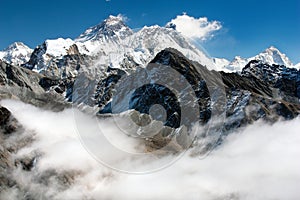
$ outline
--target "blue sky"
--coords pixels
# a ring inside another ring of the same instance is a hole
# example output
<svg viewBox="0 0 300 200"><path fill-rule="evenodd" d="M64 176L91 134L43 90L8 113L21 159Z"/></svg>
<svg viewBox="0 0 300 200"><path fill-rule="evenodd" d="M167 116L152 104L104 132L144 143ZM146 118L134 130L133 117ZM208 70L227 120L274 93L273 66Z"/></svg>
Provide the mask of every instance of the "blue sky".
<svg viewBox="0 0 300 200"><path fill-rule="evenodd" d="M222 29L218 31L212 39L202 42L202 45L211 56L231 59L236 55L247 57L253 56L262 51L269 46L273 45L283 52L287 54L294 63L300 62L300 0L277 1L261 0L226 1L222 0L216 1L187 0L183 1L175 0L112 0L108 1L102 0L53 0L49 1L39 0L1 0L0 25L0 49L3 49L11 43L15 41L21 41L33 48L48 38L66 37L75 38L88 27L97 24L111 14L116 15L120 13L124 15L129 19L127 23L131 28L139 28L145 25L164 25L172 19L185 12L190 16L197 18L206 16L209 20L216 20L222 23Z"/></svg>

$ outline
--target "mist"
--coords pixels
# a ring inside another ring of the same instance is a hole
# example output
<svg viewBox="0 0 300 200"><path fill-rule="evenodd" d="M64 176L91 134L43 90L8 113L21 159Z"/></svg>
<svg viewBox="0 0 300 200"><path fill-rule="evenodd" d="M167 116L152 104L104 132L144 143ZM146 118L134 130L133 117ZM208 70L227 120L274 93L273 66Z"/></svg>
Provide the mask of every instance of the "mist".
<svg viewBox="0 0 300 200"><path fill-rule="evenodd" d="M137 175L119 172L101 164L92 156L82 144L76 129L73 109L67 109L61 112L46 111L18 101L6 100L0 102L1 105L9 109L26 130L23 134L34 134L34 142L19 150L13 158L20 158L35 154L39 155L34 168L30 171L25 171L18 167L13 173L13 178L24 188L10 188L0 194L0 199L22 199L25 193L30 195L33 199L162 199L185 199L222 200L266 200L283 199L296 200L300 199L300 131L300 118L289 121L281 121L272 125L259 121L229 135L222 144L215 149L206 157L202 159L191 155L192 149L188 151L179 159L171 165L156 172ZM122 132L113 123L106 119L101 119L104 125L103 129L109 133L116 134ZM111 157L129 167L132 163L125 159L119 158L112 153ZM87 122L86 128L89 132L89 116L84 116L82 120ZM153 165L151 162L140 162L139 165ZM125 146L138 145L130 140ZM61 176L68 179L62 181ZM165 159L170 159L162 157L161 162Z"/></svg>

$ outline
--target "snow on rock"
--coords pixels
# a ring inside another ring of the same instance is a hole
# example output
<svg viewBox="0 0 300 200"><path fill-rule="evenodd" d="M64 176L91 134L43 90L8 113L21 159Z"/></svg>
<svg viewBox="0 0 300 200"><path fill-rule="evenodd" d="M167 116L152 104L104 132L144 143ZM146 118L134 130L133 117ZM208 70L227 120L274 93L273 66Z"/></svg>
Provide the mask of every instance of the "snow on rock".
<svg viewBox="0 0 300 200"><path fill-rule="evenodd" d="M70 46L74 44L74 41L68 38L67 39L60 38L56 39L48 40L45 41L46 47L45 55L46 54L56 57L59 56L66 55L67 51L70 47Z"/></svg>

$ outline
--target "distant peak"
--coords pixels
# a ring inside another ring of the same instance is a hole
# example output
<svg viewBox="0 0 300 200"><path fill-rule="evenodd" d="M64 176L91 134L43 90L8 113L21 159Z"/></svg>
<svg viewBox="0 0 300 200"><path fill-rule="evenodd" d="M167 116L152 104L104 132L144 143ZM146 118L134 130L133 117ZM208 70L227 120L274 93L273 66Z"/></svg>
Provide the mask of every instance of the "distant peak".
<svg viewBox="0 0 300 200"><path fill-rule="evenodd" d="M266 49L262 52L256 56L255 55L254 59L263 61L264 62L271 65L273 64L282 65L286 65L284 66L289 67L293 66L293 64L286 55L279 50L275 47L274 46L270 46L270 47Z"/></svg>
<svg viewBox="0 0 300 200"><path fill-rule="evenodd" d="M7 51L21 48L26 49L31 49L23 43L21 42L15 42L11 44L3 51Z"/></svg>

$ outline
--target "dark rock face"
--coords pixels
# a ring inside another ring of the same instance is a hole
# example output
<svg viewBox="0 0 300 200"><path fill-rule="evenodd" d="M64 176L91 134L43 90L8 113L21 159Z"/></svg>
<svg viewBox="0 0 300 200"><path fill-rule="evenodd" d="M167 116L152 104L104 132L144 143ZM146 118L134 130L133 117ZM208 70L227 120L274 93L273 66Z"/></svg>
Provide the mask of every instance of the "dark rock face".
<svg viewBox="0 0 300 200"><path fill-rule="evenodd" d="M40 55L44 54L46 52L47 46L45 42L44 43L40 45L35 48L30 57L30 60L26 63L21 66L23 66L31 70L36 66L34 65L41 65L43 61L41 60L40 59Z"/></svg>
<svg viewBox="0 0 300 200"><path fill-rule="evenodd" d="M116 83L120 80L122 76L126 75L126 72L120 69L110 68L108 68L107 72L107 76L108 77L104 78L97 83L97 85L95 93L95 104L99 106L97 107L100 107L100 114L110 113L112 112L111 108L111 104L109 103L112 97L113 93L113 91L112 91L115 86Z"/></svg>
<svg viewBox="0 0 300 200"><path fill-rule="evenodd" d="M290 102L299 103L300 93L300 71L294 68L288 68L282 65L274 65L276 64L270 65L266 64L259 61L253 60L248 63L242 71L242 75L246 77L259 79L269 86L273 89L277 89L277 94L272 94L278 96L278 97Z"/></svg>
<svg viewBox="0 0 300 200"><path fill-rule="evenodd" d="M182 75L186 79L193 89L198 100L200 116L200 120L205 123L209 120L211 115L210 110L210 97L206 82L202 76L205 72L197 69L201 69L206 71L205 67L199 64L197 66L192 62L185 57L178 51L170 48L160 52L150 63L156 63L160 64L167 65L174 69ZM209 73L208 71L207 69L207 73Z"/></svg>
<svg viewBox="0 0 300 200"><path fill-rule="evenodd" d="M141 87L134 91L130 100L129 105L129 109L133 109L136 110L141 113L150 114L150 110L152 106L156 105L160 105L165 109L166 113L166 117L167 119L164 125L167 126L171 127L178 128L180 127L181 115L181 111L180 104L176 96L171 90L166 87L162 85L156 84L148 84Z"/></svg>
<svg viewBox="0 0 300 200"><path fill-rule="evenodd" d="M7 124L10 117L10 113L6 108L2 107L0 107L0 117L1 115L0 121L0 125L1 127Z"/></svg>

